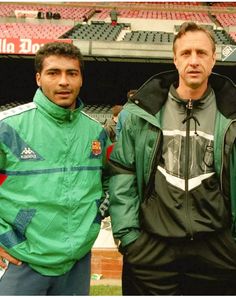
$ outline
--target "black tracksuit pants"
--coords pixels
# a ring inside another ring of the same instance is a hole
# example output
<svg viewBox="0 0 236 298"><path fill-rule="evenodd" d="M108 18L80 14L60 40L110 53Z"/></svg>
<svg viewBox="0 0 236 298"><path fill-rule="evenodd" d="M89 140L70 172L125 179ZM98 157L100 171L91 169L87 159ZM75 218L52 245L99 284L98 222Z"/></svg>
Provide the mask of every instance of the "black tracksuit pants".
<svg viewBox="0 0 236 298"><path fill-rule="evenodd" d="M223 231L208 234L197 238L193 240L187 239L166 239L143 232L138 239L127 247L124 253L123 264L122 283L123 295L236 295L236 243L233 238L230 231Z"/></svg>

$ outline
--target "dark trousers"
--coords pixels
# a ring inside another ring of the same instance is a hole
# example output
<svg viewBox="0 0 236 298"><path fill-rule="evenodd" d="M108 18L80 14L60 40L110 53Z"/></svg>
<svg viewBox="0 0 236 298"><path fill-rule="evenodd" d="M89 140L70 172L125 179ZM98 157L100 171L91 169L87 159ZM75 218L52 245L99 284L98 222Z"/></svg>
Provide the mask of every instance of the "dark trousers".
<svg viewBox="0 0 236 298"><path fill-rule="evenodd" d="M122 277L122 287L123 295L236 295L236 245L229 231L225 231L220 233L216 233L193 240L174 240L160 238L143 232L139 238L132 244L128 246L124 254L123 270Z"/></svg>
<svg viewBox="0 0 236 298"><path fill-rule="evenodd" d="M85 256L85 257L78 261L76 263L69 272L59 276L44 276L31 269L28 265L24 263L20 266L16 266L10 263L8 268L2 277L0 281L0 296L27 296L44 295L42 296L51 295L64 296L71 295L89 295L90 284L91 252Z"/></svg>

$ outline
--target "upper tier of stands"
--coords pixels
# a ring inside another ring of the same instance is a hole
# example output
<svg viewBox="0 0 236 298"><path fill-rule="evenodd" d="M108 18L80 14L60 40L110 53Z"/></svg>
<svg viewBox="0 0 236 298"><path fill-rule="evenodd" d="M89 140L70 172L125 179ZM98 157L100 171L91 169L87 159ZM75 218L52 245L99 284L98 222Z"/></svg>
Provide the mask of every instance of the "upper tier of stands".
<svg viewBox="0 0 236 298"><path fill-rule="evenodd" d="M51 18L54 13L59 13L62 20L58 20L58 23L45 22L36 24L25 22L12 21L0 24L0 37L4 38L9 37L48 38L66 38L88 40L117 41L122 41L142 43L168 43L173 41L175 31L165 30L139 30L133 29L127 30L125 22L129 19L148 19L178 21L194 21L205 24L215 24L218 28L214 30L216 40L218 44L235 44L235 38L236 34L232 29L228 35L227 30L220 30L219 26L226 28L229 26L236 26L236 13L234 13L235 2L219 2L217 3L211 2L206 3L200 2L138 2L100 3L94 3L90 2L78 5L68 3L63 5L55 4L43 4L39 2L34 4L30 3L0 3L0 17L9 17L14 20L16 10L31 10L40 12L43 18L48 18L47 13L51 12ZM118 26L112 27L109 23L110 21L109 12L115 6L119 14L120 21ZM63 25L63 19L75 21L72 25ZM85 18L89 23L81 25Z"/></svg>
<svg viewBox="0 0 236 298"><path fill-rule="evenodd" d="M188 20L200 22L205 23L210 23L212 22L210 18L207 13L187 12L166 11L152 10L154 11L142 10L135 10L119 9L119 17L122 18L139 18L150 19L171 20L184 20L182 21ZM105 8L107 9L102 9L100 13L97 16L98 19L102 20L106 19L109 15L110 9Z"/></svg>
<svg viewBox="0 0 236 298"><path fill-rule="evenodd" d="M145 18L187 20L191 20L206 23L211 22L208 9L200 2L150 2L143 2L133 3L126 2L125 4L112 2L111 5L116 5L117 9L119 12L119 17L124 18ZM109 17L110 8L96 6L92 7L92 3L87 3L87 7L82 7L63 5L53 5L37 3L39 4L5 3L0 3L0 17L5 17L14 16L14 10L32 10L41 12L46 17L46 12L59 13L62 19L78 20L83 20L84 16L90 17L96 14L96 19L103 20ZM203 10L195 10L201 6ZM186 11L188 9L192 8L192 11ZM145 9L141 7L143 7L148 7Z"/></svg>
<svg viewBox="0 0 236 298"><path fill-rule="evenodd" d="M47 5L39 4L35 5L29 4L13 4L1 3L0 6L0 17L8 17L16 15L14 14L15 10L27 10L38 11L43 13L45 18L47 12L55 13L59 13L62 19L81 20L82 20L84 15L88 14L91 10L91 8L82 7L82 8L68 6L64 5L65 6L53 5Z"/></svg>
<svg viewBox="0 0 236 298"><path fill-rule="evenodd" d="M220 13L222 14L214 14L215 17L218 22L223 28L226 27L231 26L235 26L236 24L236 14L232 13L233 14Z"/></svg>

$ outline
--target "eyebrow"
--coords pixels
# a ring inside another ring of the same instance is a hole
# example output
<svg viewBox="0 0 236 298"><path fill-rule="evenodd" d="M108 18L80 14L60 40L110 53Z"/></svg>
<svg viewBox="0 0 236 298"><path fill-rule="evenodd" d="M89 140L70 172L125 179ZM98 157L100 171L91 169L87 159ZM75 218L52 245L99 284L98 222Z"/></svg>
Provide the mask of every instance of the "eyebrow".
<svg viewBox="0 0 236 298"><path fill-rule="evenodd" d="M208 51L203 48L196 48L198 49L193 49L198 52L203 52L207 53ZM191 48L187 48L182 50L181 49L180 53L189 52L193 50Z"/></svg>
<svg viewBox="0 0 236 298"><path fill-rule="evenodd" d="M59 68L47 68L49 69L45 69L45 71L61 71L61 69ZM65 71L71 71L80 72L80 69L76 69L70 68L72 69L65 69Z"/></svg>

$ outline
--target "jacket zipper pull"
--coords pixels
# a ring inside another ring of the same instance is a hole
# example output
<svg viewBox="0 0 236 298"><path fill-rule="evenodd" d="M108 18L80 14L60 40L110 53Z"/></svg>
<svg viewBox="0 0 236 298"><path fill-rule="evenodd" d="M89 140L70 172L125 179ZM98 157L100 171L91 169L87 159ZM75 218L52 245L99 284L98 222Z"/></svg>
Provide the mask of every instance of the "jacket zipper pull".
<svg viewBox="0 0 236 298"><path fill-rule="evenodd" d="M189 99L186 105L186 107L188 110L192 110L193 108L193 104L191 99Z"/></svg>

